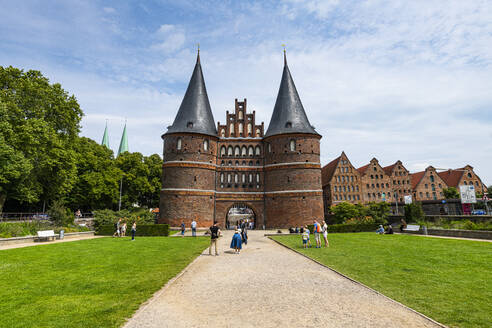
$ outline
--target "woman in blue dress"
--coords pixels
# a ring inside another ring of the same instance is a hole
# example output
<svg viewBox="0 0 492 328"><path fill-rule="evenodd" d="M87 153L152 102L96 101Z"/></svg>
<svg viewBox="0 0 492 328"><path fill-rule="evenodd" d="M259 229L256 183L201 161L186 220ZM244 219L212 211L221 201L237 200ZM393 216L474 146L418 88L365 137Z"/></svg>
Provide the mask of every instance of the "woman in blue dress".
<svg viewBox="0 0 492 328"><path fill-rule="evenodd" d="M234 235L233 235L230 247L231 248L235 250L235 253L239 254L240 251L242 247L242 240L240 232L236 228Z"/></svg>

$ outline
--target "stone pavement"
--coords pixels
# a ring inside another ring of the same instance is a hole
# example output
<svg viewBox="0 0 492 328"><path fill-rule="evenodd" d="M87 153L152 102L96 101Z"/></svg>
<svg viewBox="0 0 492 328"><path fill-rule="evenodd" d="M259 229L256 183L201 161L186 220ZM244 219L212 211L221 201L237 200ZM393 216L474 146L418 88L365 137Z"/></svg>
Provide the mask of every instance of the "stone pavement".
<svg viewBox="0 0 492 328"><path fill-rule="evenodd" d="M250 231L248 244L239 255L233 254L228 247L233 233L227 230L219 242L220 257L208 256L208 249L189 266L183 273L158 292L134 314L124 327L325 327L440 327L437 324L371 290L351 281L320 265L264 237L264 231Z"/></svg>

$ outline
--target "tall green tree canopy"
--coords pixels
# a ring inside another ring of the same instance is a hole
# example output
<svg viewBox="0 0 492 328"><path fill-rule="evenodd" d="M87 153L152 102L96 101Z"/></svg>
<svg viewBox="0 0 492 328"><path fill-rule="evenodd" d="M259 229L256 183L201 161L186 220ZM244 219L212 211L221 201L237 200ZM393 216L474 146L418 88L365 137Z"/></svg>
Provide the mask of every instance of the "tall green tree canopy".
<svg viewBox="0 0 492 328"><path fill-rule="evenodd" d="M460 195L458 191L455 187L451 187L447 188L443 188L443 193L445 198L448 199L459 199L460 197Z"/></svg>
<svg viewBox="0 0 492 328"><path fill-rule="evenodd" d="M17 68L9 67L5 68L0 66L0 107L1 141L2 145L1 154L2 168L0 172L0 211L7 197L24 202L32 202L40 200L51 200L64 195L70 191L74 182L76 170L75 161L75 155L72 145L78 134L83 113L74 96L70 96L59 84L52 84L38 71L31 70L26 72Z"/></svg>

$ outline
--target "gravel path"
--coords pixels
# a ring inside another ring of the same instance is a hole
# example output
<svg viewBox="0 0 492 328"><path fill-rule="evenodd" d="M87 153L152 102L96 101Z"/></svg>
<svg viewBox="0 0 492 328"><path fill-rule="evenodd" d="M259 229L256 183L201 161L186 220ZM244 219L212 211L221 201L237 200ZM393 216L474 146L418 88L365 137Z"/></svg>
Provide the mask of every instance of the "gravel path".
<svg viewBox="0 0 492 328"><path fill-rule="evenodd" d="M304 257L281 246L263 236L264 231L249 231L250 241L239 255L232 254L228 247L233 233L227 231L224 237L220 239L220 257L208 256L208 249L179 277L154 295L127 323L124 327L297 327L440 327L400 305L329 270Z"/></svg>

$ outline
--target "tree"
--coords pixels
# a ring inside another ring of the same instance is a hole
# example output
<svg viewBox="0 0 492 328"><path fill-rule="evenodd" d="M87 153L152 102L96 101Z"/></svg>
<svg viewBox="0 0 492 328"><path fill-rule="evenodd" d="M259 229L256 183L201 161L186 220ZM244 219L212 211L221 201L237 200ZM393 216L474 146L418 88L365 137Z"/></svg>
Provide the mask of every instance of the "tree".
<svg viewBox="0 0 492 328"><path fill-rule="evenodd" d="M487 191L488 198L492 198L492 185L490 186L488 186Z"/></svg>
<svg viewBox="0 0 492 328"><path fill-rule="evenodd" d="M80 129L79 123L83 114L74 96L70 96L61 88L60 84L50 84L48 79L42 76L41 72L31 70L26 72L12 67L5 68L0 66L0 99L2 103L0 117L2 123L3 159L9 169L2 171L4 181L9 181L0 188L0 200L10 198L31 203L40 200L48 201L64 197L70 191L75 180L76 167L75 162L75 155L72 145L77 136ZM15 160L20 160L20 164L16 168L11 165Z"/></svg>
<svg viewBox="0 0 492 328"><path fill-rule="evenodd" d="M390 213L391 206L389 203L385 202L381 202L377 203L375 202L371 202L367 204L367 214L372 217L375 221L376 223L380 223L383 224L387 222L386 219L387 217Z"/></svg>
<svg viewBox="0 0 492 328"><path fill-rule="evenodd" d="M88 138L82 137L76 140L74 147L76 150L76 165L77 169L76 180L72 189L67 198L67 202L72 209L82 209L86 211L99 209L112 208L118 203L119 193L119 184L124 172L116 167L112 150L109 149Z"/></svg>
<svg viewBox="0 0 492 328"><path fill-rule="evenodd" d="M412 203L410 204L406 204L404 207L405 219L407 223L415 223L419 221L424 219L424 213L422 207L420 203Z"/></svg>
<svg viewBox="0 0 492 328"><path fill-rule="evenodd" d="M353 218L358 217L360 213L359 214L358 208L354 205L350 203L346 202L342 202L338 204L330 207L332 214L333 212L334 219L334 223L339 223L337 224L343 223L347 220Z"/></svg>
<svg viewBox="0 0 492 328"><path fill-rule="evenodd" d="M152 186L148 178L150 174L149 167L145 164L143 155L137 152L133 153L125 152L116 157L116 167L120 169L123 173L122 190L122 208L128 208L136 204L142 207L142 200L145 200L145 195L151 194L153 191Z"/></svg>
<svg viewBox="0 0 492 328"><path fill-rule="evenodd" d="M460 197L458 190L454 187L451 187L447 188L443 188L444 197L447 199L459 199Z"/></svg>
<svg viewBox="0 0 492 328"><path fill-rule="evenodd" d="M159 207L160 192L162 184L161 180L162 170L162 159L158 154L154 154L144 158L144 164L148 167L149 173L148 180L150 184L149 192L143 194L139 202L141 204L150 208L154 208Z"/></svg>

